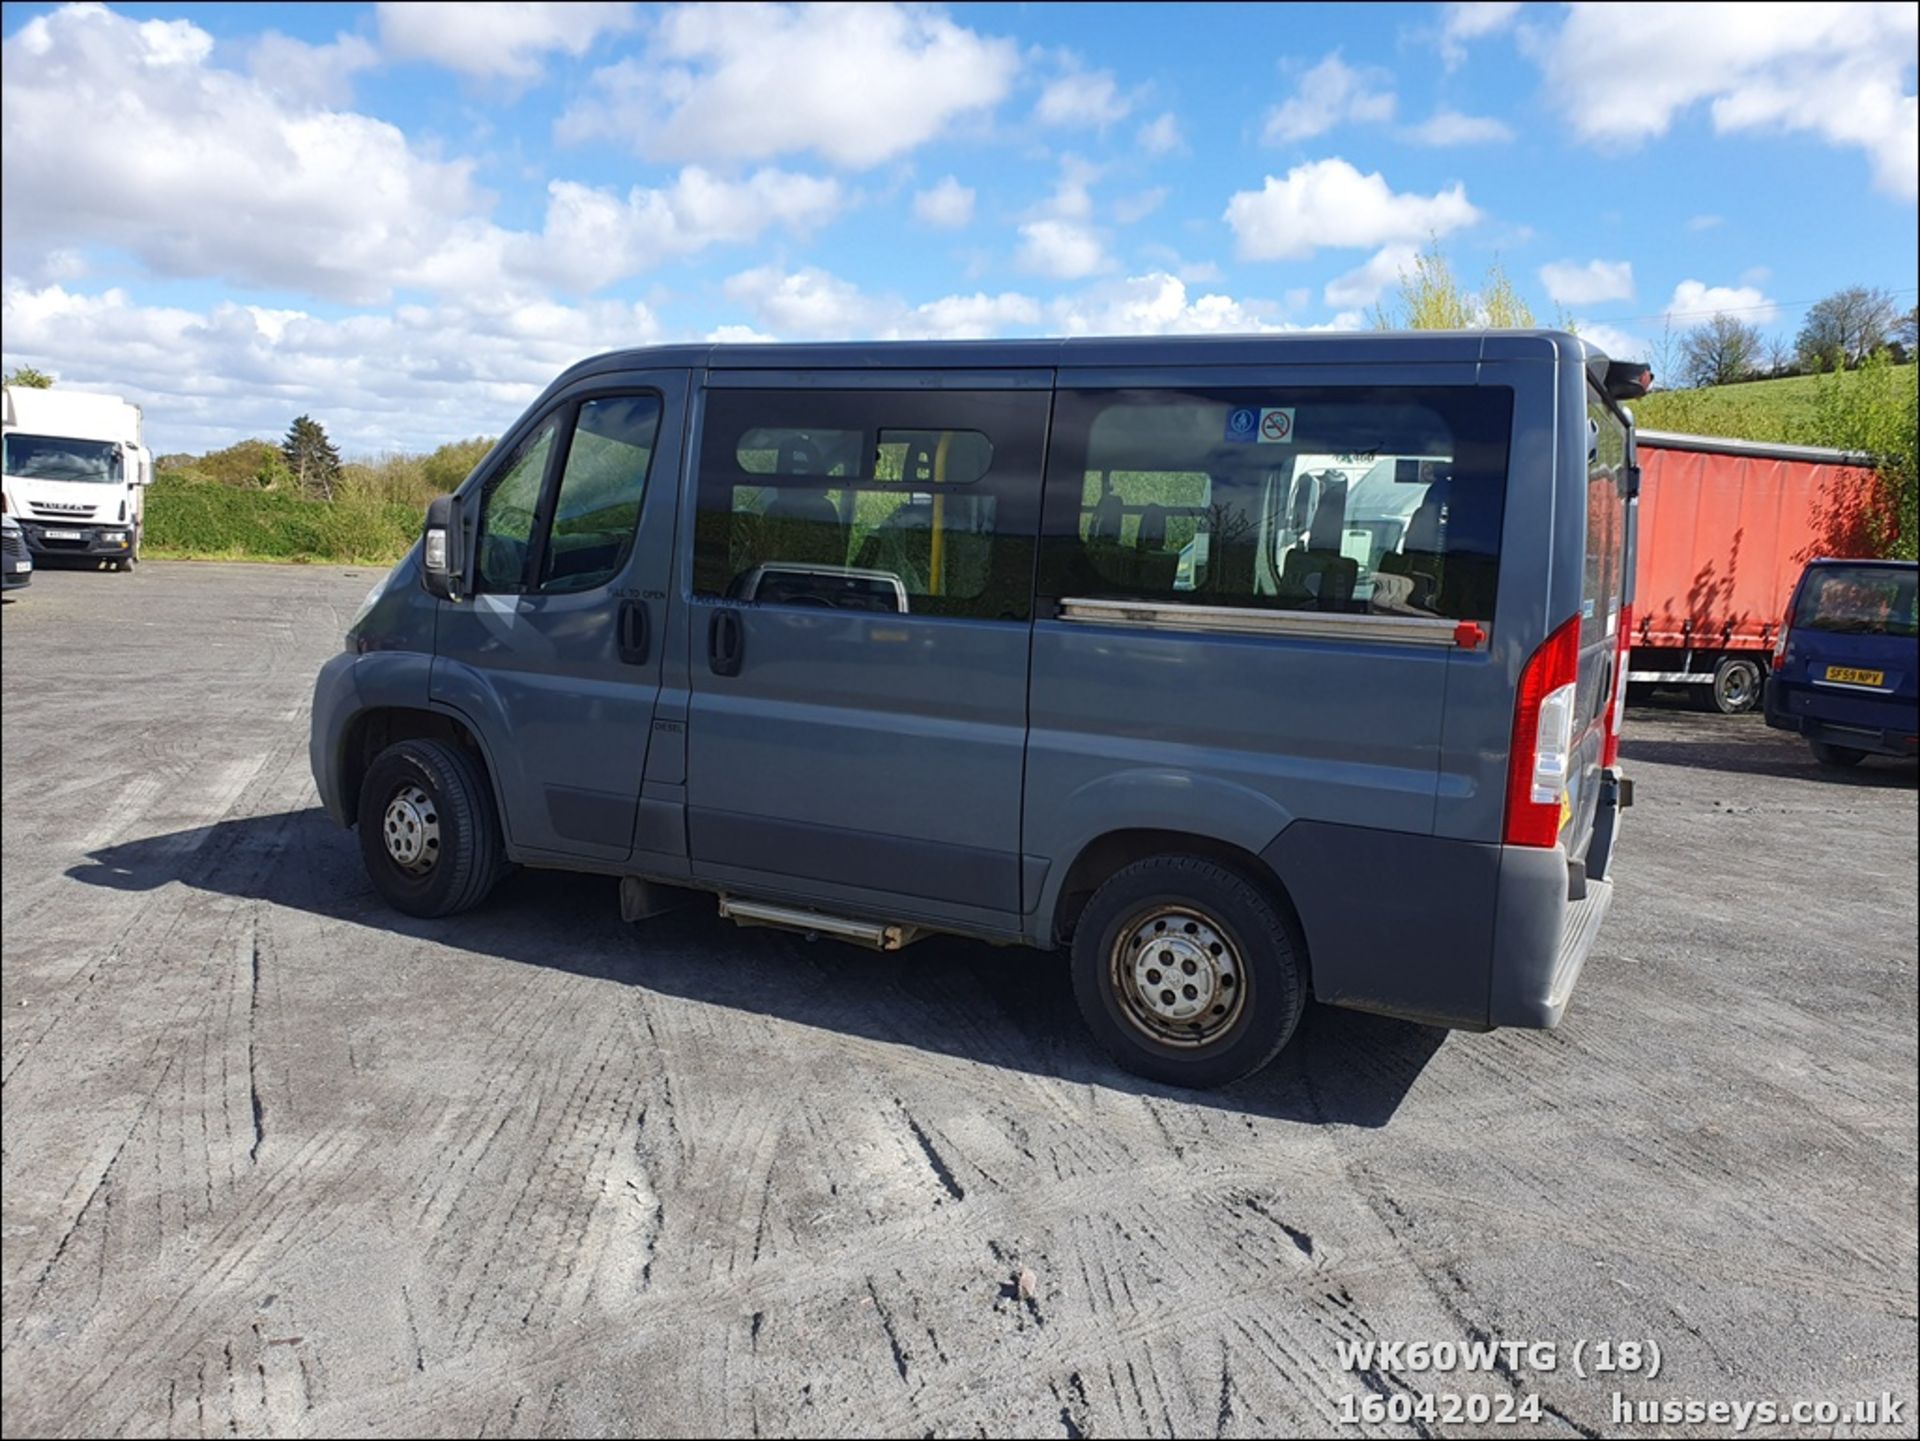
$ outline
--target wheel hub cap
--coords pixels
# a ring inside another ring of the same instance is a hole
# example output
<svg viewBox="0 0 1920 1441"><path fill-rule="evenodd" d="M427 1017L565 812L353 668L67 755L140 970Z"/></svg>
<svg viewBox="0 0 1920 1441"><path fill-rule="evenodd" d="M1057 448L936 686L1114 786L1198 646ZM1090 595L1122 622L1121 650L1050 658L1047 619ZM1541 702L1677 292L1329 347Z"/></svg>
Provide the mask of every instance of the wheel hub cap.
<svg viewBox="0 0 1920 1441"><path fill-rule="evenodd" d="M1160 1042L1191 1046L1206 1043L1231 1026L1244 1005L1245 979L1241 958L1222 927L1198 911L1182 907L1159 907L1130 922L1120 933L1112 955L1111 977L1125 1012L1136 1026Z"/></svg>
<svg viewBox="0 0 1920 1441"><path fill-rule="evenodd" d="M441 841L439 821L433 799L418 786L408 785L395 794L386 809L383 825L383 837L388 854L399 867L412 874L422 874L431 869L438 857Z"/></svg>

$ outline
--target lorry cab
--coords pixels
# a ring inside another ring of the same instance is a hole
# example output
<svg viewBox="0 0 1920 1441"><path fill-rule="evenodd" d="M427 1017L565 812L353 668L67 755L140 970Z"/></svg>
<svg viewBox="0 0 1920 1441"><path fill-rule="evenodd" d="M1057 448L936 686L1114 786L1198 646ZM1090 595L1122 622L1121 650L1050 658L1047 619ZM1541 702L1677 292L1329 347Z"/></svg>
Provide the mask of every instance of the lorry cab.
<svg viewBox="0 0 1920 1441"><path fill-rule="evenodd" d="M636 914L662 885L717 892L722 915L893 948L935 931L1067 952L1083 1016L1120 1065L1174 1084L1215 1085L1257 1069L1286 1044L1307 998L1468 1029L1557 1024L1611 897L1610 864L1627 788L1615 758L1632 559L1635 470L1628 400L1649 378L1563 333L1494 333L667 348L603 355L563 374L452 495L433 503L420 545L375 589L315 687L312 766L328 814L355 828L375 887L402 911L441 916L477 904L512 863L615 874Z"/></svg>
<svg viewBox="0 0 1920 1441"><path fill-rule="evenodd" d="M141 408L116 396L9 385L4 388L4 488L8 511L19 525L31 556L40 561L75 561L127 570L137 562L143 530L145 488L153 479L152 456L144 444Z"/></svg>
<svg viewBox="0 0 1920 1441"><path fill-rule="evenodd" d="M1807 565L1797 584L1785 617L1764 699L1768 725L1803 735L1820 764L1837 769L1856 766L1869 754L1911 758L1920 752L1920 622L1915 595L1920 568L1913 562L1819 558Z"/></svg>

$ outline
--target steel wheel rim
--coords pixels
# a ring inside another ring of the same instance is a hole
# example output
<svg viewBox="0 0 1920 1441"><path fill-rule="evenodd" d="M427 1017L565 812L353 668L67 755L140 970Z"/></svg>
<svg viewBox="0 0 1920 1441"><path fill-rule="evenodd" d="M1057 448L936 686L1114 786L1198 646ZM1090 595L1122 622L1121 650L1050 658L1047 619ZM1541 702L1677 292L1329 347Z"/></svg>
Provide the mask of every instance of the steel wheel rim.
<svg viewBox="0 0 1920 1441"><path fill-rule="evenodd" d="M1134 1028L1159 1044L1192 1049L1210 1044L1233 1027L1244 1011L1249 984L1241 951L1224 924L1191 906L1163 903L1130 917L1117 934L1109 955L1109 982L1120 1009Z"/></svg>
<svg viewBox="0 0 1920 1441"><path fill-rule="evenodd" d="M1730 705L1744 705L1750 702L1754 690L1752 673L1742 666L1728 668L1721 678L1722 697Z"/></svg>
<svg viewBox="0 0 1920 1441"><path fill-rule="evenodd" d="M430 872L439 858L441 847L441 834L437 808L431 796L417 784L406 784L396 791L386 807L382 827L382 838L389 858L405 873L419 877Z"/></svg>

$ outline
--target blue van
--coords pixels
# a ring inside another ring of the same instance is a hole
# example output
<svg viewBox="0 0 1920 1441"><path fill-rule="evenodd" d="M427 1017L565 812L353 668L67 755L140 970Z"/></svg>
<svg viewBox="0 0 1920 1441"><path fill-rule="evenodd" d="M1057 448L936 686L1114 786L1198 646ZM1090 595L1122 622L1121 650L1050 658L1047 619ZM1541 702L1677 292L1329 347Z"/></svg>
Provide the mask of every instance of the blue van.
<svg viewBox="0 0 1920 1441"><path fill-rule="evenodd" d="M1784 620L1764 698L1767 725L1803 734L1820 764L1837 768L1855 767L1869 754L1911 758L1920 753L1920 622L1915 606L1920 570L1914 562L1820 559L1809 563L1798 582Z"/></svg>
<svg viewBox="0 0 1920 1441"><path fill-rule="evenodd" d="M453 494L431 505L422 541L370 595L315 688L310 757L325 810L358 834L375 888L404 913L439 917L477 905L512 864L621 876L623 908L644 915L664 885L714 892L723 916L893 949L931 931L1066 951L1085 1020L1122 1066L1167 1083L1218 1085L1261 1067L1285 1045L1308 998L1458 1028L1556 1024L1610 899L1609 860L1628 789L1615 764L1637 475L1629 400L1651 380L1566 333L1488 333L649 348L588 359L560 376Z"/></svg>

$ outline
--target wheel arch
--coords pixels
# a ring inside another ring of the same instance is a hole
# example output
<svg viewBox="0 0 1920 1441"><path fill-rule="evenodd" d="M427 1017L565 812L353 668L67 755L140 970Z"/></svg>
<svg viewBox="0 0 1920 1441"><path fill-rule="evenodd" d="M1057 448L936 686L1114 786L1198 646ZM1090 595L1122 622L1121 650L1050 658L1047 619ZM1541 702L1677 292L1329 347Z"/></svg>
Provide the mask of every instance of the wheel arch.
<svg viewBox="0 0 1920 1441"><path fill-rule="evenodd" d="M371 707L356 714L349 723L342 742L339 785L348 815L357 814L359 790L375 757L390 746L405 740L436 740L455 745L474 759L487 783L504 830L505 812L497 774L477 731L456 714L420 706L394 705Z"/></svg>
<svg viewBox="0 0 1920 1441"><path fill-rule="evenodd" d="M1069 944L1080 916L1098 889L1117 872L1138 861L1160 855L1192 855L1223 865L1269 895L1279 907L1290 929L1310 988L1311 959L1300 914L1282 878L1256 853L1230 841L1200 833L1156 827L1132 827L1109 830L1083 845L1065 872L1056 893L1048 930L1054 945Z"/></svg>

